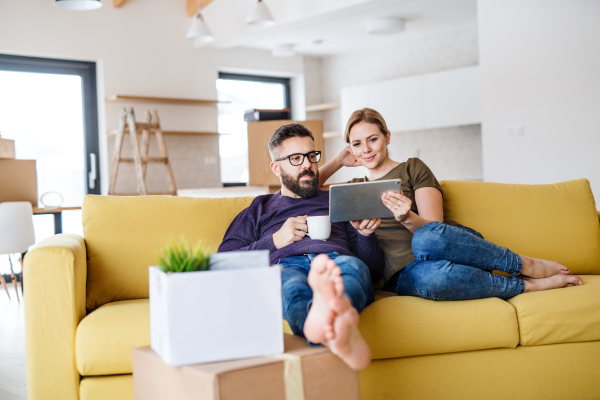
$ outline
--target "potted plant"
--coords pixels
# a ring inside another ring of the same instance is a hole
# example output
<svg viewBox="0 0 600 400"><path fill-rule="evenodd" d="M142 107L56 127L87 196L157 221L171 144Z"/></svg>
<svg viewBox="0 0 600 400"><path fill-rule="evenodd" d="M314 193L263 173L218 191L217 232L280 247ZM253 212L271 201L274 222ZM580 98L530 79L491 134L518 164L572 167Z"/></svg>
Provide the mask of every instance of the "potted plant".
<svg viewBox="0 0 600 400"><path fill-rule="evenodd" d="M280 269L269 265L269 251L252 251L221 253L213 253L199 242L193 248L183 237L178 243L172 240L160 252L156 266L149 267L151 347L168 365L176 366L262 356L283 352L283 340Z"/></svg>

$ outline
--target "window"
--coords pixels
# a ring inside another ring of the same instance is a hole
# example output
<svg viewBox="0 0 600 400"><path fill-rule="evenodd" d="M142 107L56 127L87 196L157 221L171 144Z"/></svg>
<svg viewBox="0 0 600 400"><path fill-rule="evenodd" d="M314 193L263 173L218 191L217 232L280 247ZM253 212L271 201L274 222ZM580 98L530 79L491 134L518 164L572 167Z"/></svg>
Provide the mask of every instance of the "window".
<svg viewBox="0 0 600 400"><path fill-rule="evenodd" d="M247 124L244 120L244 113L251 109L278 109L291 108L290 79L286 78L234 74L221 72L217 81L218 100L230 102L219 104L218 128L220 135L221 179L225 186L248 183L248 155Z"/></svg>

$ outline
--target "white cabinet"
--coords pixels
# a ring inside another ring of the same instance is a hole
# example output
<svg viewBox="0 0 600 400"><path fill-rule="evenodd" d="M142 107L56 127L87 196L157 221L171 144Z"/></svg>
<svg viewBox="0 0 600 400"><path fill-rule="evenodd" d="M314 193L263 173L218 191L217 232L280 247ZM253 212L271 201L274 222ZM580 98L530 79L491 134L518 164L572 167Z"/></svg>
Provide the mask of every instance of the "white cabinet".
<svg viewBox="0 0 600 400"><path fill-rule="evenodd" d="M415 77L404 78L380 82L369 85L369 103L370 107L378 111L384 118L390 131L402 131L422 129L423 125L423 109L422 80L422 76L413 76Z"/></svg>
<svg viewBox="0 0 600 400"><path fill-rule="evenodd" d="M479 66L464 68L423 75L423 84L424 128L432 128L475 124L481 122L480 107Z"/></svg>
<svg viewBox="0 0 600 400"><path fill-rule="evenodd" d="M342 119L341 130L343 133L345 130L346 124L351 114L356 110L361 109L366 107L370 107L369 102L369 85L362 85L358 86L346 87L341 89L341 115Z"/></svg>
<svg viewBox="0 0 600 400"><path fill-rule="evenodd" d="M366 107L372 108L381 113L388 125L388 129L393 132L397 132L442 127L476 124L481 122L480 109L479 66L464 68L377 82L358 86L346 87L341 89L341 125L344 130L348 119L353 111Z"/></svg>

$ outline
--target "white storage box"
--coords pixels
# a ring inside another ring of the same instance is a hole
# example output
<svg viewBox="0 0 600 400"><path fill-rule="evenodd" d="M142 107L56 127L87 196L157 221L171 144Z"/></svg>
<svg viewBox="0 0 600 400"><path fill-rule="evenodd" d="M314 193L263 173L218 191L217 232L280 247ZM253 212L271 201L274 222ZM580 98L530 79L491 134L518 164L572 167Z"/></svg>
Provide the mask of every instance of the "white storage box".
<svg viewBox="0 0 600 400"><path fill-rule="evenodd" d="M279 266L269 266L269 251L220 253L211 256L211 270L206 271L175 273L165 273L158 267L150 267L150 307L151 347L168 365L177 366L263 356L283 352L282 302L281 297L281 271Z"/></svg>

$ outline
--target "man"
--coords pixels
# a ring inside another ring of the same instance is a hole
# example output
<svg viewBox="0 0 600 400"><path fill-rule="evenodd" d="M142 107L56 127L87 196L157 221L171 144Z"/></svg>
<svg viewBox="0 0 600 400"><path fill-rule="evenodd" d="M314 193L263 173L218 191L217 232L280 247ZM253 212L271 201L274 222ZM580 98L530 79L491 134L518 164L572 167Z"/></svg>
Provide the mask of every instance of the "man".
<svg viewBox="0 0 600 400"><path fill-rule="evenodd" d="M276 193L256 197L248 208L242 211L230 225L219 248L219 252L247 250L270 250L270 263L282 265L282 290L283 316L288 322L294 334L306 337L312 343L326 345L353 369L360 370L367 367L371 360L371 351L358 330L358 315L374 298L372 279L380 279L383 268L383 255L374 232L380 223L380 219L331 224L331 236L326 241L314 240L307 236L306 216L329 215L329 192L318 190L318 164L321 152L315 150L314 138L311 132L301 124L293 123L277 128L268 144L272 161L270 166L274 174L280 178L282 189Z"/></svg>

